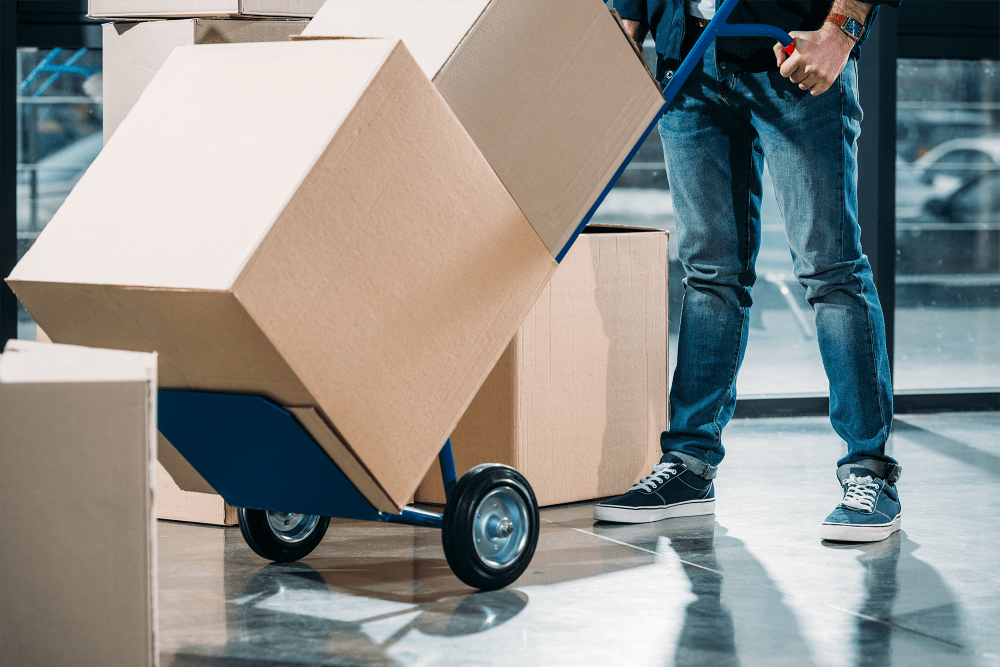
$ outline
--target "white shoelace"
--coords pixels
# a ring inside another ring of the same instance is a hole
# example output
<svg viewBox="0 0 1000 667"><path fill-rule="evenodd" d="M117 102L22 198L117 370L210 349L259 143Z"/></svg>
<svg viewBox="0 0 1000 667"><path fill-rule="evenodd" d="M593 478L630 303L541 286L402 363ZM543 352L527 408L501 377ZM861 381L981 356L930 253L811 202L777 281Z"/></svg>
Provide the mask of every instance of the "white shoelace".
<svg viewBox="0 0 1000 667"><path fill-rule="evenodd" d="M845 495L841 504L856 510L869 512L872 511L880 490L880 486L873 478L869 476L858 478L852 473L849 478L844 481L845 491Z"/></svg>
<svg viewBox="0 0 1000 667"><path fill-rule="evenodd" d="M643 479L638 482L631 487L630 491L637 490L642 490L648 492L654 490L656 486L678 473L674 469L677 463L659 463L654 466L653 471Z"/></svg>

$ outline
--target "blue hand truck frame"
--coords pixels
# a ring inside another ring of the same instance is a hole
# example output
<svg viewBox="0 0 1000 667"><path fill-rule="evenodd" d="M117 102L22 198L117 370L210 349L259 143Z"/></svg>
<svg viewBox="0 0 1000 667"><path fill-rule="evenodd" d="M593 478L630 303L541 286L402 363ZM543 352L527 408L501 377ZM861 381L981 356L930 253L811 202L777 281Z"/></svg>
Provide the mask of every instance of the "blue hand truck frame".
<svg viewBox="0 0 1000 667"><path fill-rule="evenodd" d="M514 469L496 464L479 465L458 480L450 438L438 454L447 501L443 514L406 506L399 514L378 511L342 472L291 413L265 398L253 395L160 389L158 393L158 429L177 450L231 506L237 507L241 531L248 544L262 557L276 561L295 561L311 552L322 538L331 516L442 529L446 557L455 574L466 584L479 589L497 589L513 582L528 566L537 543L539 524L537 503L527 481ZM769 36L787 47L792 37L777 28L763 25L730 25L727 21L738 0L725 0L663 91L665 103L555 260L561 262L713 41L718 36Z"/></svg>

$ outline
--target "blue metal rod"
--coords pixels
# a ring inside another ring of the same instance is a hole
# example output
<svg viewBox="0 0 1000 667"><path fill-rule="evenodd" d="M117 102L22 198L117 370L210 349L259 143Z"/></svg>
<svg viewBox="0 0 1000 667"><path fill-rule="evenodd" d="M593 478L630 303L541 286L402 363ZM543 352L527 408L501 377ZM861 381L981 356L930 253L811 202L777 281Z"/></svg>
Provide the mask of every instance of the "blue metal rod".
<svg viewBox="0 0 1000 667"><path fill-rule="evenodd" d="M437 528L442 528L443 522L443 515L436 513L409 507L404 507L399 515L384 513L380 513L381 518L388 523Z"/></svg>
<svg viewBox="0 0 1000 667"><path fill-rule="evenodd" d="M457 483L457 474L454 459L451 441L449 437L439 454L439 460L443 482L446 501L450 498L453 491Z"/></svg>

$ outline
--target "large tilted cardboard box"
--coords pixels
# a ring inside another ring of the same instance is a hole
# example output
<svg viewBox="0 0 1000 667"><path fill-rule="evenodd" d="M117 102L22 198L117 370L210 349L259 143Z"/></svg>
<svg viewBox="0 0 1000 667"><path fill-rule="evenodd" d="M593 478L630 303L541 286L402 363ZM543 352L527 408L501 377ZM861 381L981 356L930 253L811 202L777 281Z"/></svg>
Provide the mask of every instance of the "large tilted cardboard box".
<svg viewBox="0 0 1000 667"><path fill-rule="evenodd" d="M612 179L619 166L659 114L664 102L658 87L602 0L328 0L298 38L347 37L401 38L440 91L552 253L558 256Z"/></svg>
<svg viewBox="0 0 1000 667"><path fill-rule="evenodd" d="M323 0L88 0L88 15L93 18L110 19L137 19L196 17L275 17L308 18L313 16L323 4Z"/></svg>
<svg viewBox="0 0 1000 667"><path fill-rule="evenodd" d="M667 288L668 237L665 231L589 228L574 244L451 436L458 474L486 461L509 464L526 475L541 505L589 500L621 493L651 470L660 457L660 433L667 428L668 295ZM434 465L416 493L417 502L443 503L445 499L439 466Z"/></svg>
<svg viewBox="0 0 1000 667"><path fill-rule="evenodd" d="M308 21L278 20L245 20L183 19L177 20L108 23L103 26L103 131L105 144L175 47L183 45L287 41L291 35L298 35L306 25Z"/></svg>
<svg viewBox="0 0 1000 667"><path fill-rule="evenodd" d="M0 665L72 665L106 667L158 664L156 633L156 523L154 517L154 466L156 459L156 355L91 349L12 340L0 358L0 514Z"/></svg>
<svg viewBox="0 0 1000 667"><path fill-rule="evenodd" d="M159 352L161 387L263 394L290 408L341 469L379 510L393 511L406 503L555 269L556 262L456 118L400 41L364 39L177 47L59 211L7 280L44 331L56 342ZM176 481L180 478L161 455L161 461Z"/></svg>

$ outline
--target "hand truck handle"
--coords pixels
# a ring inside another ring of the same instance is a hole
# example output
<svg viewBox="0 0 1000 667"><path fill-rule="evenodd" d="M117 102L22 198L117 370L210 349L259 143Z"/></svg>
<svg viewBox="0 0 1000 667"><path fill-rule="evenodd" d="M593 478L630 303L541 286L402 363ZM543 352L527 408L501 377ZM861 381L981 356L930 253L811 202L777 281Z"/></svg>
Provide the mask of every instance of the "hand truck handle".
<svg viewBox="0 0 1000 667"><path fill-rule="evenodd" d="M773 37L785 47L794 49L793 40L786 32L772 26L751 24L738 24L732 25L726 22L739 0L724 0L712 19L676 72L672 75L663 92L667 106L669 105L704 54L712 41L719 36L762 37Z"/></svg>

